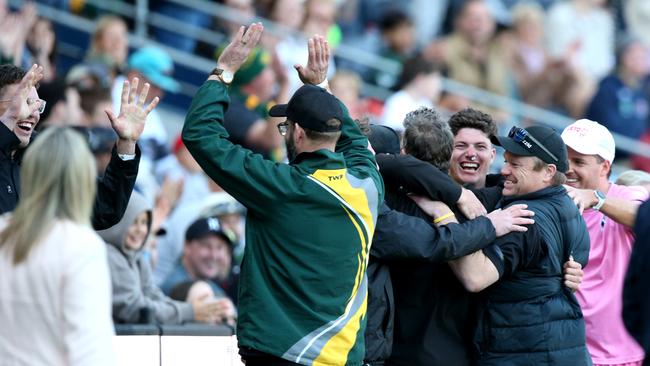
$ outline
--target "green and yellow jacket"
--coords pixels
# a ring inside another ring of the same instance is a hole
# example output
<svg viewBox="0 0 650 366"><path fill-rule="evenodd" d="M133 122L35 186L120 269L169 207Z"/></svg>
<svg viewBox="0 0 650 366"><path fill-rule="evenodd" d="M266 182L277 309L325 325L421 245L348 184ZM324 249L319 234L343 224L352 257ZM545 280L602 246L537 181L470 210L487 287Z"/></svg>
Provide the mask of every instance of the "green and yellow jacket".
<svg viewBox="0 0 650 366"><path fill-rule="evenodd" d="M184 143L207 174L230 194L248 208L245 251L239 287L239 316L237 332L240 345L304 365L361 365L364 354L363 345L367 297L366 267L379 206L384 194L383 184L372 153L367 149L368 143L341 103L345 116L341 135L335 152L323 150L300 154L289 164L276 163L228 141L228 134L222 125L223 115L229 103L227 88L219 82L207 81L198 91L189 110L182 133Z"/></svg>

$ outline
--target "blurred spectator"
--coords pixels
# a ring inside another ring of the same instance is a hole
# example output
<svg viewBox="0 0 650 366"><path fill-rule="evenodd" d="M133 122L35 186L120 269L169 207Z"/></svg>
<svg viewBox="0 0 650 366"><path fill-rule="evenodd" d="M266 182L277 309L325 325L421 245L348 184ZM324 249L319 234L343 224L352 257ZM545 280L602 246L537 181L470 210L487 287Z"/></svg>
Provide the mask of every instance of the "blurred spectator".
<svg viewBox="0 0 650 366"><path fill-rule="evenodd" d="M0 352L1 363L31 365L114 365L112 341L114 332L110 314L110 281L105 248L101 240L90 228L90 219L95 190L95 170L92 157L81 137L70 129L52 128L44 133L28 150L22 166L22 198L12 214L2 216L0 223L0 288L0 314L2 346Z"/></svg>
<svg viewBox="0 0 650 366"><path fill-rule="evenodd" d="M172 148L173 153L159 163L156 168L156 177L158 181L163 181L169 179L176 181L183 180L184 189L177 203L178 205L182 205L186 203L200 201L210 194L208 179L203 171L184 145L179 134L176 139Z"/></svg>
<svg viewBox="0 0 650 366"><path fill-rule="evenodd" d="M367 102L361 98L361 92L362 82L359 76L353 72L339 69L329 81L330 88L332 92L348 109L351 118L356 119L360 118L367 113Z"/></svg>
<svg viewBox="0 0 650 366"><path fill-rule="evenodd" d="M650 192L650 173L644 171L636 170L627 170L619 175L616 180L615 184L626 186L642 186Z"/></svg>
<svg viewBox="0 0 650 366"><path fill-rule="evenodd" d="M159 13L164 16L175 19L182 19L183 23L187 24L187 28L183 28L186 32L174 32L174 26L169 26L165 28L153 27L153 33L158 42L187 53L193 53L197 43L196 34L203 29L207 29L211 26L212 20L211 15L203 11L196 8L177 3L173 1L159 0L153 0L149 2L152 11Z"/></svg>
<svg viewBox="0 0 650 366"><path fill-rule="evenodd" d="M631 158L632 168L642 170L650 173L650 158L645 156L639 155L633 155ZM650 129L640 137L639 141L646 144L650 145Z"/></svg>
<svg viewBox="0 0 650 366"><path fill-rule="evenodd" d="M276 99L280 101L287 99L287 84L280 85L279 95L274 95L276 86L277 74L271 66L271 55L267 52L260 48L256 48L239 70L235 74L232 84L231 103L225 114L224 126L230 135L229 139L234 143L239 144L256 152L261 153L276 161L282 161L284 157L283 150L283 140L277 131L276 125L280 120L269 117L268 110L274 104Z"/></svg>
<svg viewBox="0 0 650 366"><path fill-rule="evenodd" d="M83 125L93 127L110 127L110 122L106 117L105 110L111 110L113 106L111 94L111 89L97 85L96 87L85 89L79 89L81 110L83 111L81 123Z"/></svg>
<svg viewBox="0 0 650 366"><path fill-rule="evenodd" d="M215 218L201 218L192 223L188 228L185 234L185 240L182 257L173 270L167 277L160 288L167 294L177 285L188 280L203 280L209 283L215 295L220 298L227 296L224 290L213 280L220 279L225 279L231 271L233 242L229 235L220 226L219 221Z"/></svg>
<svg viewBox="0 0 650 366"><path fill-rule="evenodd" d="M381 37L381 43L378 48L371 51L381 56L403 64L407 58L411 57L413 53L415 44L415 31L412 20L403 10L394 9L386 12L379 22L379 29ZM387 88L395 88L397 81L394 76L385 72L377 71L372 79L375 84Z"/></svg>
<svg viewBox="0 0 650 366"><path fill-rule="evenodd" d="M337 0L305 0L305 18L302 27L302 31L309 36L316 35L316 34L324 36L330 43L330 47L335 48L336 46L336 39L332 39L332 34L339 32L338 27L335 22L338 8Z"/></svg>
<svg viewBox="0 0 650 366"><path fill-rule="evenodd" d="M461 11L455 21L454 33L442 39L432 42L425 50L425 55L428 59L438 61L445 65L449 77L460 82L498 94L508 96L512 94L513 81L510 76L506 46L501 39L495 36L496 24L485 0L469 0L464 3Z"/></svg>
<svg viewBox="0 0 650 366"><path fill-rule="evenodd" d="M158 240L158 262L154 270L154 280L157 285L161 286L167 277L175 267L179 261L183 253L185 234L188 227L205 213L208 208L218 206L227 202L236 202L232 197L224 192L215 190L219 187L211 184L210 189L211 193L202 197L200 200L186 200L181 202L171 213L163 225L167 233Z"/></svg>
<svg viewBox="0 0 650 366"><path fill-rule="evenodd" d="M626 31L632 36L641 40L646 47L650 47L650 22L647 21L650 19L650 3L646 0L625 0L623 4L623 13L626 26Z"/></svg>
<svg viewBox="0 0 650 366"><path fill-rule="evenodd" d="M561 58L567 54L575 52L575 59L573 60L578 68L584 70L593 83L606 76L612 69L614 65L614 21L612 15L604 6L605 0L569 0L556 2L548 11L546 22L548 50L553 58Z"/></svg>
<svg viewBox="0 0 650 366"><path fill-rule="evenodd" d="M440 74L439 69L434 63L430 62L419 56L406 60L397 85L398 91L390 96L386 101L382 118L382 124L391 128L398 132L402 132L405 128L402 123L406 114L421 107L432 108L434 104L438 99L440 91Z"/></svg>
<svg viewBox="0 0 650 366"><path fill-rule="evenodd" d="M594 85L582 70L576 66L573 61L575 49L570 49L559 57L551 58L543 43L544 33L544 11L537 3L523 2L514 7L512 11L513 30L511 43L514 71L520 96L523 101L540 107L555 109L577 118L582 116L588 102L594 91Z"/></svg>
<svg viewBox="0 0 650 366"><path fill-rule="evenodd" d="M141 316L148 311L157 323L170 324L179 324L193 320L206 323L214 323L220 320L219 308L213 303L205 303L201 301L190 303L175 301L164 295L153 283L149 263L143 260L140 252L150 232L152 216L152 211L144 197L137 192L133 192L124 216L117 225L98 233L107 244L107 247L113 293L112 300L114 321L121 323L139 323L145 321Z"/></svg>
<svg viewBox="0 0 650 366"><path fill-rule="evenodd" d="M41 83L39 90L39 96L48 102L45 107L44 111L41 115L41 120L37 126L37 131L48 126L77 126L82 124L83 114L80 104L80 95L76 88L69 86L62 79L55 79L48 83ZM102 118L106 119L105 113Z"/></svg>
<svg viewBox="0 0 650 366"><path fill-rule="evenodd" d="M648 99L650 95L650 82L648 75L647 49L638 39L624 37L620 42L617 48L617 68L612 74L604 78L600 83L597 91L590 103L586 112L586 118L597 121L606 127L610 131L637 140L648 128L648 118L650 114L650 105ZM624 159L629 157L629 153L619 148L616 153L618 159Z"/></svg>
<svg viewBox="0 0 650 366"><path fill-rule="evenodd" d="M415 32L417 39L417 44L420 48L426 46L429 42L440 34L443 23L448 12L449 3L456 2L453 0L440 0L436 1L422 0L411 0L409 6L409 13L414 24Z"/></svg>
<svg viewBox="0 0 650 366"><path fill-rule="evenodd" d="M22 67L29 67L31 64L29 58L25 58L25 50L26 40L29 33L37 19L36 6L32 3L26 3L18 12L8 12L5 1L2 5L2 18L0 18L0 63L10 63ZM48 75L49 73L53 70L48 70Z"/></svg>
<svg viewBox="0 0 650 366"><path fill-rule="evenodd" d="M190 281L184 282L178 285L171 290L170 297L175 300L188 302L191 303L198 300L205 302L214 302L220 304L223 310L222 313L226 315L221 320L222 323L232 326L236 326L236 311L233 304L229 299L216 297L210 286L207 282L198 280L200 281Z"/></svg>
<svg viewBox="0 0 650 366"><path fill-rule="evenodd" d="M113 78L124 71L128 55L128 31L126 23L122 18L112 15L107 15L98 19L95 30L91 39L90 49L86 59L86 63L99 62L105 64L111 72Z"/></svg>
<svg viewBox="0 0 650 366"><path fill-rule="evenodd" d="M38 18L34 23L26 38L26 48L29 55L27 63L28 66L35 63L43 66L44 70L44 81L52 81L56 75L56 65L55 61L56 53L56 34L54 33L52 21L42 18Z"/></svg>

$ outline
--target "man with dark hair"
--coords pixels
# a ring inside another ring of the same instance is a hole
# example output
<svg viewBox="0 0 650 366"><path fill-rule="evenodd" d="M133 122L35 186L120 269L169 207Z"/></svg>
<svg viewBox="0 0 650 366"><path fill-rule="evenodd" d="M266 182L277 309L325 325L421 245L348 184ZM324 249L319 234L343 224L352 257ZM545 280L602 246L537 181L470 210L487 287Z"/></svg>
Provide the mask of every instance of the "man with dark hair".
<svg viewBox="0 0 650 366"><path fill-rule="evenodd" d="M1 65L0 70L0 154L0 184L3 192L0 196L0 212L6 212L14 209L19 198L20 165L24 151L33 137L34 130L46 103L40 99L35 87L42 76L42 68L35 65L27 72L13 65ZM136 142L143 130L146 116L158 103L157 97L146 108L144 104L149 87L147 83L143 87L140 100L136 102L134 96L138 89L138 80L134 79L131 84L125 82L122 94L122 103L119 116L114 116L112 112L107 112L111 125L119 137L113 149L111 160L104 176L98 180L98 188L93 211L92 222L94 228L98 230L109 228L119 222L125 210L135 182L140 154Z"/></svg>
<svg viewBox="0 0 650 366"><path fill-rule="evenodd" d="M454 141L450 164L450 174L455 181L463 185L469 185L475 188L482 188L486 186L495 186L500 180L500 175L488 176L490 165L494 162L496 151L489 138L497 133L496 125L490 115L472 108L467 108L453 114L449 120L449 125L454 136Z"/></svg>
<svg viewBox="0 0 650 366"><path fill-rule="evenodd" d="M440 92L440 68L435 64L422 58L421 56L416 56L405 61L397 86L398 91L389 97L386 101L381 119L383 125L389 126L399 132L404 131L403 121L406 114L420 107L424 107L433 108L433 104L438 100Z"/></svg>
<svg viewBox="0 0 650 366"><path fill-rule="evenodd" d="M475 329L475 318L466 316L476 312L476 297L468 293L446 263L420 263L412 261L391 262L391 273L395 295L396 312L395 319L395 342L390 361L390 365L437 364L470 365L476 356L473 351L472 340ZM411 193L431 197L445 202L462 218L455 205L466 204L468 191L455 184L432 164L421 161L420 155L395 157L378 155L377 158L386 187L387 201L391 207L403 212L423 218L429 219L407 195ZM434 150L440 155L428 160L447 162L451 154L452 139L449 125L441 120L434 112L408 114L405 122L407 133L414 120L424 114L431 118L430 122L438 132L435 137L437 142ZM500 196L491 191L481 195L486 208L493 209ZM414 128L411 136L414 145L435 145L422 136L418 136ZM455 256L447 255L446 259L439 257L440 261L452 260ZM573 289L578 283L566 283ZM468 217L474 217L481 212L475 212ZM485 241L484 248L492 243ZM567 270L567 275L575 274ZM440 244L438 248L446 247Z"/></svg>
<svg viewBox="0 0 650 366"><path fill-rule="evenodd" d="M591 365L585 342L585 325L580 306L574 294L562 285L563 263L573 257L584 266L589 257L589 233L580 213L562 186L569 164L566 147L560 136L551 129L543 126L534 126L526 129L513 127L508 136L494 137L492 142L505 148L505 164L501 171L505 179L500 206L505 208L517 204L524 204L535 213L535 224L528 226L527 232L513 232L496 240L495 245L450 262L451 267L466 289L473 292L483 291L476 340L480 353L478 363L482 365L523 364L552 364ZM456 221L448 206L440 202L424 208L441 225Z"/></svg>
<svg viewBox="0 0 650 366"><path fill-rule="evenodd" d="M262 36L262 23L255 23L246 28L242 26L219 57L216 68L196 94L188 113L182 135L185 145L208 175L248 209L245 252L239 283L239 318L237 330L240 353L247 366L268 365L360 365L364 357L363 337L365 326L367 285L366 266L380 203L383 199L383 184L367 142L339 100L318 85L326 81L329 58L329 46L321 36L309 39L309 56L307 66L296 69L305 85L296 91L287 104L277 105L268 111L271 116L287 118L277 126L293 156L289 164L278 164L229 141L223 125L225 111L228 107L228 87L233 75L245 61Z"/></svg>

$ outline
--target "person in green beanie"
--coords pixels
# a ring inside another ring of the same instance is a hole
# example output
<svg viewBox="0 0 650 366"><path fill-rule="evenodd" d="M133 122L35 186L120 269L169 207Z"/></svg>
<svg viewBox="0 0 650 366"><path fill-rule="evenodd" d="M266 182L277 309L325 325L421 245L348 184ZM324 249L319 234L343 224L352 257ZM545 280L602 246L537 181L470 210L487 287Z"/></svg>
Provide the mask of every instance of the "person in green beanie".
<svg viewBox="0 0 650 366"><path fill-rule="evenodd" d="M288 91L286 77L278 76L273 67L271 55L259 46L252 50L248 59L234 75L230 91L231 103L225 115L224 126L229 134L232 142L262 154L275 161L283 161L285 157L284 142L277 132L277 125L283 120L276 118L271 118L268 113L269 109L276 104L276 101L283 102L288 101ZM216 53L217 58L224 48L220 48Z"/></svg>

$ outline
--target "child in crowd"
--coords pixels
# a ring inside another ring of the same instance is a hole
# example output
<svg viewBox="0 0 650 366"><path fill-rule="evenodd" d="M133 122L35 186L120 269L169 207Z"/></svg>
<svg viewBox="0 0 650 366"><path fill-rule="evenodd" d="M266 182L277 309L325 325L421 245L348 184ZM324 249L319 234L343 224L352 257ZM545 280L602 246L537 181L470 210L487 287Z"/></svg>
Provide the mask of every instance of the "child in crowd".
<svg viewBox="0 0 650 366"><path fill-rule="evenodd" d="M147 322L149 317L154 319L156 323L171 324L179 324L191 321L214 324L229 316L219 303L201 298L189 303L173 300L163 294L153 283L149 262L144 261L140 253L150 233L152 221L152 209L141 194L133 192L125 213L121 221L109 229L100 231L99 234L108 245L107 249L112 283L112 290L113 318L116 323L136 323Z"/></svg>

